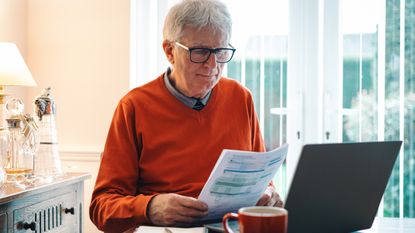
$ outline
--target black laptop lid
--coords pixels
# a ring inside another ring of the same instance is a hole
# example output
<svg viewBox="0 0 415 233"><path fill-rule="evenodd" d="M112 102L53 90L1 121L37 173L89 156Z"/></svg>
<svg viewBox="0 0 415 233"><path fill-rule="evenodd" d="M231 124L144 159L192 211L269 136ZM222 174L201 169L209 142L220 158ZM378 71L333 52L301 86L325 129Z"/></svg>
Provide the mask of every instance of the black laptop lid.
<svg viewBox="0 0 415 233"><path fill-rule="evenodd" d="M390 141L388 142L376 142L329 144L312 144L304 146L287 196L285 208L289 211L288 233L321 232L328 232L332 233L343 232L350 232L371 227L379 205L401 146L401 141Z"/></svg>

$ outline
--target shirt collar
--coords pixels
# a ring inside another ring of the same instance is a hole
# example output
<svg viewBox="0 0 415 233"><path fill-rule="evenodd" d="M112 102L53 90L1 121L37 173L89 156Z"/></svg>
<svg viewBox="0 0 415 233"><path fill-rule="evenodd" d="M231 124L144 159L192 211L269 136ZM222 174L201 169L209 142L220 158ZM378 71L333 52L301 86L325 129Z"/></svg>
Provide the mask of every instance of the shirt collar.
<svg viewBox="0 0 415 233"><path fill-rule="evenodd" d="M166 86L170 93L187 106L191 108L196 104L197 100L197 98L191 97L189 97L183 94L179 91L172 85L170 80L169 77L171 72L171 68L169 67L165 73L164 76L164 82ZM209 99L211 94L211 89L204 98L200 99L201 102L205 105L206 105Z"/></svg>

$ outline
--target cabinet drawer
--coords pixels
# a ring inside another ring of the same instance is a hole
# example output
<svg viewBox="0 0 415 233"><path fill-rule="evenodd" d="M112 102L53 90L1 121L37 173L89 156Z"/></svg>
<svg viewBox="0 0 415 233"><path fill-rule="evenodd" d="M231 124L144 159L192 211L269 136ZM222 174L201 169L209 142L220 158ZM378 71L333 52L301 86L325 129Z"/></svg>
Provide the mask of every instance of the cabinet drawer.
<svg viewBox="0 0 415 233"><path fill-rule="evenodd" d="M2 213L4 212L0 212L0 232L5 233L7 233L7 214L6 212Z"/></svg>
<svg viewBox="0 0 415 233"><path fill-rule="evenodd" d="M26 232L30 231L39 233L46 232L77 232L77 217L79 214L79 209L77 208L76 197L76 193L74 190L73 192L57 196L39 203L24 207L13 211L13 220L14 232Z"/></svg>

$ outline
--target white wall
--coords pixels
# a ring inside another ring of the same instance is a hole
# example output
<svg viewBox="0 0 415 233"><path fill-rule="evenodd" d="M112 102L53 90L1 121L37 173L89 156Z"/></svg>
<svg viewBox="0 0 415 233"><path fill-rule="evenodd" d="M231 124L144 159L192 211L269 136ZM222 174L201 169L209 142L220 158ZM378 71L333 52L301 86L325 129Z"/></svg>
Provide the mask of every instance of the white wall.
<svg viewBox="0 0 415 233"><path fill-rule="evenodd" d="M27 60L27 6L27 0L0 0L0 42L11 42L15 43L18 47L23 57ZM6 87L6 91L10 96L17 97L21 98L22 100L26 99L26 92L27 88L23 87Z"/></svg>
<svg viewBox="0 0 415 233"><path fill-rule="evenodd" d="M129 0L29 0L27 4L27 34L28 62L38 86L27 91L26 102L31 102L45 87L50 86L57 105L57 120L58 138L63 168L65 171L88 172L92 173L92 179L85 181L85 232L97 232L89 219L88 210L92 189L99 165L99 155L103 147L113 112L119 99L128 91L129 85Z"/></svg>
<svg viewBox="0 0 415 233"><path fill-rule="evenodd" d="M118 101L129 90L129 0L51 0L0 0L0 41L9 41L17 44L31 71L38 86L33 88L25 87L7 87L10 93L24 100L26 107L26 112L33 112L33 99L37 97L45 87L51 86L58 110L57 117L58 136L60 145L65 150L72 150L101 151L105 140L109 124L115 107Z"/></svg>
<svg viewBox="0 0 415 233"><path fill-rule="evenodd" d="M57 116L58 138L61 147L67 150L102 150L103 145L114 109L120 97L129 90L129 0L34 0L28 2L28 31L27 35L28 51L28 62L38 86L29 90L27 101L31 101L38 96L43 88L50 86L57 105Z"/></svg>
<svg viewBox="0 0 415 233"><path fill-rule="evenodd" d="M33 99L38 96L43 88L51 85L57 108L57 124L59 147L64 171L83 172L90 172L93 177L85 182L85 233L98 232L89 220L88 209L91 193L99 165L99 155L102 150L113 113L118 101L129 90L129 36L130 0L0 0L0 41L10 41L17 44L29 67L38 86L33 88L7 88L12 94L24 100L27 112L33 113Z"/></svg>

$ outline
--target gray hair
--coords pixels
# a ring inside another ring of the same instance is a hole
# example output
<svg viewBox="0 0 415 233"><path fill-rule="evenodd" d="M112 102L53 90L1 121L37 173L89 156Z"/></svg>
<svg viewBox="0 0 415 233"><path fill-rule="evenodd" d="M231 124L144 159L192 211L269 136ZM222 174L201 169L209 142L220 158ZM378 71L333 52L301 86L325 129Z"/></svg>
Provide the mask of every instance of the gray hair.
<svg viewBox="0 0 415 233"><path fill-rule="evenodd" d="M184 0L173 6L169 11L165 19L163 31L163 40L176 41L181 39L183 30L185 26L190 26L199 29L206 26L212 28L215 32L219 31L225 35L227 40L229 41L231 37L232 25L232 20L230 14L226 5L218 0Z"/></svg>

